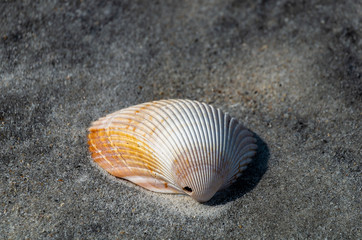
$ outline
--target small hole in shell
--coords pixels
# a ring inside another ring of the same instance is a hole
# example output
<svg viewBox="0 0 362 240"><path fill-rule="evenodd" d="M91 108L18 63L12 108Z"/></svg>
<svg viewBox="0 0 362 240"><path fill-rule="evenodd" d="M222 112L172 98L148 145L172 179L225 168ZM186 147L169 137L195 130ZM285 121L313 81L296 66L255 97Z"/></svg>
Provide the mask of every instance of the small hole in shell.
<svg viewBox="0 0 362 240"><path fill-rule="evenodd" d="M182 189L190 193L192 192L192 189L189 187L187 186Z"/></svg>

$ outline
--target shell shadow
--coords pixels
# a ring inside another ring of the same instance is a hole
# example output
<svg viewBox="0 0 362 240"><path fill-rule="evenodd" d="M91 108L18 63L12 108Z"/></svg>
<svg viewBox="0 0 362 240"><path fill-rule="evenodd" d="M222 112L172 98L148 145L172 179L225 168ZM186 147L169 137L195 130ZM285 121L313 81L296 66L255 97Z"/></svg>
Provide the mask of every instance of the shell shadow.
<svg viewBox="0 0 362 240"><path fill-rule="evenodd" d="M267 145L258 135L254 133L254 135L257 140L258 149L253 161L249 164L248 168L244 171L242 176L240 176L236 182L226 189L223 190L216 193L214 197L207 202L202 204L210 206L222 205L239 198L255 188L268 168L268 161L270 156L269 149Z"/></svg>

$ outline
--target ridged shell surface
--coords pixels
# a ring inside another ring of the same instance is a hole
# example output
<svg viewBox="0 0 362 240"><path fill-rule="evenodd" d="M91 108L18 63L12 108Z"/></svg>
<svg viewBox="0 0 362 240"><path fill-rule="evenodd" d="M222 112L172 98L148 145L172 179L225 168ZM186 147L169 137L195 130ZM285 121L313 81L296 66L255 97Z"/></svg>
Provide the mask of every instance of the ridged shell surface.
<svg viewBox="0 0 362 240"><path fill-rule="evenodd" d="M126 179L151 191L167 193L186 193L199 202L208 201L217 191L230 185L237 179L255 154L257 146L252 133L227 114L207 104L189 100L162 100L141 104L123 109L108 115L94 122L89 129L89 145L94 161L111 174L117 177Z"/></svg>

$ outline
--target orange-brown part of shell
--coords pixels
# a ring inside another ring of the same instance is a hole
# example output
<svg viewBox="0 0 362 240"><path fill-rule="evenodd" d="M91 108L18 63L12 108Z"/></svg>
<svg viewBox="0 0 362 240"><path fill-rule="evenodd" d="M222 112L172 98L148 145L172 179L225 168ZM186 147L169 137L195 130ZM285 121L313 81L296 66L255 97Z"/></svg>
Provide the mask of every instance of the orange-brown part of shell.
<svg viewBox="0 0 362 240"><path fill-rule="evenodd" d="M134 123L131 126L131 121L128 125L117 124L115 127L103 118L93 123L89 129L88 142L92 157L97 164L112 175L119 178L124 178L152 191L167 193L183 193L165 181L159 173L158 174L160 167L157 160L153 155L152 150L142 138L137 138L133 135L137 127Z"/></svg>

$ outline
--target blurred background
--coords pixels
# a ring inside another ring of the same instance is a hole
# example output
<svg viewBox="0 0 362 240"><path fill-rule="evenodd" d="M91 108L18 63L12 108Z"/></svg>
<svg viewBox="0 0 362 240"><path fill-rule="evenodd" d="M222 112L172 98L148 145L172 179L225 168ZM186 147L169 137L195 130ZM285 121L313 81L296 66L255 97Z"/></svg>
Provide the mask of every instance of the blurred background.
<svg viewBox="0 0 362 240"><path fill-rule="evenodd" d="M172 239L208 238L213 239L307 238L362 239L361 229L362 89L362 2L357 0L337 1L320 0L302 1L279 0L173 1L99 1L95 0L55 1L25 1L0 0L0 203L0 235L6 239L77 238L115 239L119 238ZM235 117L259 137L259 151L254 163L236 185L215 196L208 204L200 204L185 196L157 194L142 189L130 183L112 178L104 174L92 164L87 144L87 129L91 122L106 114L128 106L148 101L171 98L188 98L212 104Z"/></svg>

